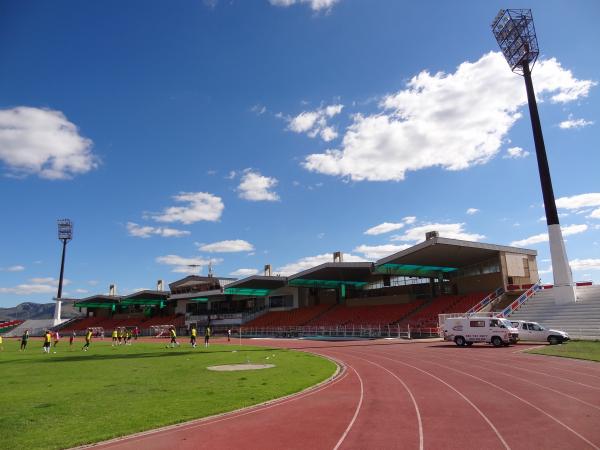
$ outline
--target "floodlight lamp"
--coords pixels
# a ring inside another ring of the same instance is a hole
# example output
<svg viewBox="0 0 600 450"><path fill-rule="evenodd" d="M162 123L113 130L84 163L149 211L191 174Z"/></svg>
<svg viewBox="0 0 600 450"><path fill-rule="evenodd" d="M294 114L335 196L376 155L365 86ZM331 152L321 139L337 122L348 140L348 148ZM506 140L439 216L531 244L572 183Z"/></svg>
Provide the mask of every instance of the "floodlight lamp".
<svg viewBox="0 0 600 450"><path fill-rule="evenodd" d="M491 26L493 33L504 56L513 72L518 73L522 75L525 71L524 66L530 64L532 68L539 54L539 49L533 21L532 13L530 9L501 9L495 18Z"/></svg>
<svg viewBox="0 0 600 450"><path fill-rule="evenodd" d="M73 236L73 222L69 219L61 219L57 221L58 225L58 239L64 241L70 241Z"/></svg>

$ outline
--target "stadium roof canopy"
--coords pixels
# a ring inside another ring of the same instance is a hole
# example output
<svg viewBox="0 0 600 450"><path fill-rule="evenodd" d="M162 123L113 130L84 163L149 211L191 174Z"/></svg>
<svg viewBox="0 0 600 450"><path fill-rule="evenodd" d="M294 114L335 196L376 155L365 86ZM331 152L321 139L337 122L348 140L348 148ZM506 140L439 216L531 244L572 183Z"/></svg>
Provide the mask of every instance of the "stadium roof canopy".
<svg viewBox="0 0 600 450"><path fill-rule="evenodd" d="M100 308L114 309L114 305L118 305L123 296L117 296L103 295L99 294L84 298L80 300L76 300L72 303L74 307Z"/></svg>
<svg viewBox="0 0 600 450"><path fill-rule="evenodd" d="M178 300L204 301L199 299L210 298L214 298L225 295L221 289L214 289L212 290L200 291L177 294L170 295L169 301Z"/></svg>
<svg viewBox="0 0 600 450"><path fill-rule="evenodd" d="M412 247L376 261L375 270L380 273L384 272L381 266L393 267L393 265L404 266L427 267L432 272L448 272L479 263L497 256L501 252L536 256L538 252L534 250L453 239L438 237L427 240ZM417 269L415 275L420 274Z"/></svg>
<svg viewBox="0 0 600 450"><path fill-rule="evenodd" d="M333 288L345 285L359 287L366 285L371 278L373 263L369 262L328 262L293 275L288 278L288 285L293 286L320 287L327 288Z"/></svg>
<svg viewBox="0 0 600 450"><path fill-rule="evenodd" d="M252 275L243 279L228 284L224 291L227 294L232 295L255 296L263 296L267 295L272 291L284 287L287 283L287 277L275 276Z"/></svg>
<svg viewBox="0 0 600 450"><path fill-rule="evenodd" d="M169 284L169 288L172 290L175 288L179 288L187 286L195 286L201 284L216 284L217 282L222 286L236 280L235 278L220 277L212 276L189 275L179 280L173 282Z"/></svg>
<svg viewBox="0 0 600 450"><path fill-rule="evenodd" d="M156 305L162 308L165 304L166 301L169 296L169 291L142 290L121 298L120 304L128 306L134 305L149 306L154 306Z"/></svg>

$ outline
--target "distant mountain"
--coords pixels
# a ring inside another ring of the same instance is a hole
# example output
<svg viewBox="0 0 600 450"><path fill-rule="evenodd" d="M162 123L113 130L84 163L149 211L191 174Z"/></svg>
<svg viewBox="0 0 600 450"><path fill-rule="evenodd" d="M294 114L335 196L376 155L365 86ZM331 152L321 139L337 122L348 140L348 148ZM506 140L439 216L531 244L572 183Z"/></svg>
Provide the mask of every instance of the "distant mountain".
<svg viewBox="0 0 600 450"><path fill-rule="evenodd" d="M14 307L8 308L0 308L0 320L15 320L38 319L49 319L54 316L55 302L43 304L28 302L24 302ZM78 309L73 307L73 300L66 300L62 302L61 318L71 318L80 315Z"/></svg>

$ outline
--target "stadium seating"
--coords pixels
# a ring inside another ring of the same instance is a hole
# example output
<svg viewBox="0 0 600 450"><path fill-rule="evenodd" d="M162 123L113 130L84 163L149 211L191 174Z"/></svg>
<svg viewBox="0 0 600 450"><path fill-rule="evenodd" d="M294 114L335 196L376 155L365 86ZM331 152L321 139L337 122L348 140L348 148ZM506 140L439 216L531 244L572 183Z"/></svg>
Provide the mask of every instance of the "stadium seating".
<svg viewBox="0 0 600 450"><path fill-rule="evenodd" d="M438 326L438 315L448 313L461 313L467 311L485 297L486 293L474 293L465 295L446 295L435 298L423 307L400 322L400 325L418 328L434 328Z"/></svg>
<svg viewBox="0 0 600 450"><path fill-rule="evenodd" d="M350 307L342 305L338 305L314 320L310 321L307 325L316 326L370 325L387 325L398 321L420 306L422 302L419 300L409 303L390 305L380 305L358 306Z"/></svg>
<svg viewBox="0 0 600 450"><path fill-rule="evenodd" d="M60 330L64 333L69 333L73 331L81 331L85 330L89 327L101 327L105 330L112 330L119 327L137 327L141 329L147 329L154 325L172 325L180 327L185 325L185 316L181 314L175 314L177 315L157 316L149 318L143 317L125 317L117 318L95 317L87 317L80 320L69 323L68 326Z"/></svg>
<svg viewBox="0 0 600 450"><path fill-rule="evenodd" d="M300 326L305 325L314 319L333 307L333 305L320 305L316 306L295 309L287 311L271 311L252 320L243 325L245 326L254 327L292 326Z"/></svg>
<svg viewBox="0 0 600 450"><path fill-rule="evenodd" d="M8 321L4 321L0 322L0 334L2 334L8 332L12 330L24 322L25 321L19 320L12 320Z"/></svg>

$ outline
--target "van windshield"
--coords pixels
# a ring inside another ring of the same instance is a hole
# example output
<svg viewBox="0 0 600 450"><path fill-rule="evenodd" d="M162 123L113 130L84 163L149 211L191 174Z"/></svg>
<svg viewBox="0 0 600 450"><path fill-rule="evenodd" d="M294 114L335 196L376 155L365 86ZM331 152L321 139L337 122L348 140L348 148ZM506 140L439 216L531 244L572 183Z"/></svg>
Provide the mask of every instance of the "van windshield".
<svg viewBox="0 0 600 450"><path fill-rule="evenodd" d="M500 327L505 328L512 328L513 326L511 322L506 319L502 319L498 322L500 322Z"/></svg>

